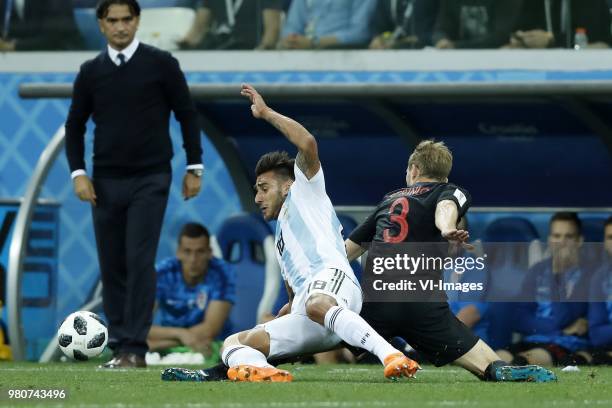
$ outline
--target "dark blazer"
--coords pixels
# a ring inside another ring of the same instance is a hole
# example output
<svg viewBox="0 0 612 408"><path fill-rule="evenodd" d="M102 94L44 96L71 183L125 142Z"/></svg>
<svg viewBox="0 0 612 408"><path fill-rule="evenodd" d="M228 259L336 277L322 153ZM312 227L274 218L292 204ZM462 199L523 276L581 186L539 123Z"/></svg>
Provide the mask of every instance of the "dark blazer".
<svg viewBox="0 0 612 408"><path fill-rule="evenodd" d="M72 0L25 0L23 19L18 16L13 8L9 25L8 40L16 40L16 49L25 51L34 50L68 50L83 49L83 42L74 20ZM4 12L8 0L0 0L0 33L4 32Z"/></svg>

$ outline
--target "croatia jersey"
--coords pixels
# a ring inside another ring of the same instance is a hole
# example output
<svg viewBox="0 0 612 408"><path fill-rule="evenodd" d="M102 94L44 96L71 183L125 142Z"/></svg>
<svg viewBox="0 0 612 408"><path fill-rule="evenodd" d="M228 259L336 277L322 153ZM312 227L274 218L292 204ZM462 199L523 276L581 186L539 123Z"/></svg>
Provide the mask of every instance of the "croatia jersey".
<svg viewBox="0 0 612 408"><path fill-rule="evenodd" d="M224 301L234 304L236 295L235 284L236 279L233 267L221 259L215 257L210 260L207 273L203 281L193 286L188 286L183 277L183 272L181 263L175 256L164 260L156 265L157 273L157 289L156 298L161 319L160 326L187 328L203 322L206 310L211 301ZM231 324L228 318L216 339L223 339L232 333Z"/></svg>
<svg viewBox="0 0 612 408"><path fill-rule="evenodd" d="M276 253L283 277L296 294L312 276L325 269L332 268L339 269L346 273L352 280L356 281L352 270L348 262L342 232L342 227L337 217L331 201L326 193L324 177L322 167L309 181L296 164L294 166L295 180L291 187L279 214L275 235Z"/></svg>

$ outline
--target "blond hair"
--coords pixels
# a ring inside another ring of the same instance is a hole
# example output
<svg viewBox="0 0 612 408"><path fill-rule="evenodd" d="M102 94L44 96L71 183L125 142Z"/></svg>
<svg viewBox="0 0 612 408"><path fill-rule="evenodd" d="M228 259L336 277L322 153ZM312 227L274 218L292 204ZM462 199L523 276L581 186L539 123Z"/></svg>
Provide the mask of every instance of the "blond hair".
<svg viewBox="0 0 612 408"><path fill-rule="evenodd" d="M442 142L436 142L432 140L427 140L418 144L414 151L409 157L408 166L414 165L419 168L421 177L430 178L438 180L443 180L447 179L452 167L452 154L446 145Z"/></svg>

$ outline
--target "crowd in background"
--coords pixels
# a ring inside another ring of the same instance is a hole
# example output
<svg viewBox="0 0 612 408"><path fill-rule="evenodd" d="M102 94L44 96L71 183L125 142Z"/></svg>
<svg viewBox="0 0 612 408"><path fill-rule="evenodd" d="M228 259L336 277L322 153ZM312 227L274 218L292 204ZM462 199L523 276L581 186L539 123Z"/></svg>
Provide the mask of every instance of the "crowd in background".
<svg viewBox="0 0 612 408"><path fill-rule="evenodd" d="M141 0L142 8L170 6L192 9L191 25L185 28L182 38L173 40L174 48L194 50L222 49L420 49L428 47L440 49L545 48L608 48L612 42L610 14L612 0L356 0ZM96 0L0 0L0 36L0 51L25 50L77 50L90 48L85 37L90 35L77 20L75 11L95 7ZM96 27L95 17L91 14L89 24Z"/></svg>

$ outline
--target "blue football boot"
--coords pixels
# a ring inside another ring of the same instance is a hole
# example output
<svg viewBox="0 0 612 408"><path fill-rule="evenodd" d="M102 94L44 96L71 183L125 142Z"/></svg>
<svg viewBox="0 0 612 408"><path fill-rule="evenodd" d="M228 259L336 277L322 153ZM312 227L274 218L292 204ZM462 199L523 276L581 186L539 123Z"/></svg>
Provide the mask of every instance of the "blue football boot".
<svg viewBox="0 0 612 408"><path fill-rule="evenodd" d="M496 367L494 373L496 381L534 382L540 383L545 382L557 381L557 377L552 371L537 365L513 366L504 365Z"/></svg>
<svg viewBox="0 0 612 408"><path fill-rule="evenodd" d="M181 381L198 382L211 381L204 371L205 370L193 370L182 368L167 368L162 371L161 378L164 381Z"/></svg>

